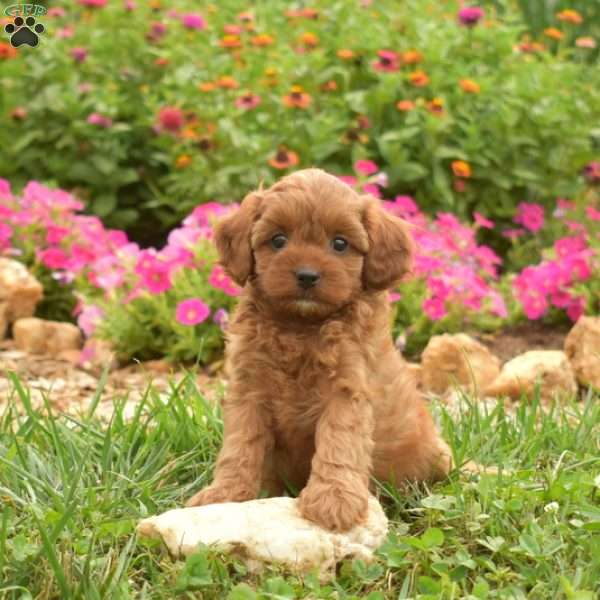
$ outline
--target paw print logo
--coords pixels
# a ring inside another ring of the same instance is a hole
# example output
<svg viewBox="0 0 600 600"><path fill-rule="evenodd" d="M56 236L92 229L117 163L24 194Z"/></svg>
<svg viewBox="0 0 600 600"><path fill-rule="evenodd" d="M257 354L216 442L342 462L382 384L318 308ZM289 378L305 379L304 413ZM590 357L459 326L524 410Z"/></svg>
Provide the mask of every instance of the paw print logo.
<svg viewBox="0 0 600 600"><path fill-rule="evenodd" d="M18 47L24 44L27 44L32 47L37 46L39 39L38 34L42 34L46 28L40 23L36 23L35 17L29 16L24 20L20 15L14 18L13 23L10 23L5 26L5 32L10 35L10 42L13 47Z"/></svg>

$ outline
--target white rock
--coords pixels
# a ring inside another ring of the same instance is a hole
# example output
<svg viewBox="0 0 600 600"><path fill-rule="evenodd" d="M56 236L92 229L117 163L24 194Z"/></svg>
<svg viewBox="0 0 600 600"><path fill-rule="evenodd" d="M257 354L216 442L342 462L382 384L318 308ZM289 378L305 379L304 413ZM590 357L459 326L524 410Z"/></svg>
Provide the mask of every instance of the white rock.
<svg viewBox="0 0 600 600"><path fill-rule="evenodd" d="M162 539L173 556L180 557L193 554L199 543L213 546L223 552L231 552L244 560L251 571L260 571L263 565L273 562L281 564L295 572L305 572L317 567L323 581L334 575L336 563L347 558L358 558L367 562L373 559L373 553L383 542L387 534L388 521L379 502L373 496L369 500L369 512L366 522L344 533L330 532L302 518L298 512L296 498L278 497L238 503L234 502L171 510L160 515L142 520L138 526L138 532L141 536Z"/></svg>
<svg viewBox="0 0 600 600"><path fill-rule="evenodd" d="M520 355L509 361L504 365L500 374L497 378L486 390L487 395L497 397L507 396L517 401L523 394L529 396L533 394L537 385L539 385L541 399L550 400L557 396L564 399L577 393L577 386L574 373L565 353L561 351L548 350L530 351Z"/></svg>

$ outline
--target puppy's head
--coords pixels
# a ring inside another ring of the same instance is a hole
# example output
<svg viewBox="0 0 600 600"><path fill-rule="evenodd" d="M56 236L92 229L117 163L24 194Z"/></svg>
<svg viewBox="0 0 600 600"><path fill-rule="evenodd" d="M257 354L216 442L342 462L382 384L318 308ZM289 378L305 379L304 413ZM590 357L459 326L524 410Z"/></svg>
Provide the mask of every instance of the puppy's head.
<svg viewBox="0 0 600 600"><path fill-rule="evenodd" d="M317 169L306 169L283 178L269 189L253 192L244 199L239 210L219 223L215 231L215 240L224 270L241 286L251 279L253 290L276 311L308 318L325 318L366 291L383 290L389 288L409 270L413 244L406 224L400 219L385 212L374 197L359 194L335 177Z"/></svg>

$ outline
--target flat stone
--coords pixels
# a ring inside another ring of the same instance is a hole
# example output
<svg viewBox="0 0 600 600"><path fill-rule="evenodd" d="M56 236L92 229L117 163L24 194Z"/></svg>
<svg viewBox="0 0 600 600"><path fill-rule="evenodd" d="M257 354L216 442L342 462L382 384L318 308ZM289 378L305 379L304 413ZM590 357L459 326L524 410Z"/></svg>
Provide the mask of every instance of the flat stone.
<svg viewBox="0 0 600 600"><path fill-rule="evenodd" d="M307 572L316 567L323 581L334 577L336 563L348 558L357 558L367 562L373 560L373 553L383 542L387 534L388 522L379 502L373 496L369 500L369 512L366 522L357 526L345 533L330 532L304 519L299 515L296 498L278 497L238 503L234 502L171 510L160 515L142 520L138 526L138 532L141 536L162 539L173 556L180 557L192 555L200 543L212 546L223 552L233 554L245 561L250 571L258 572L268 563L280 563L293 572Z"/></svg>

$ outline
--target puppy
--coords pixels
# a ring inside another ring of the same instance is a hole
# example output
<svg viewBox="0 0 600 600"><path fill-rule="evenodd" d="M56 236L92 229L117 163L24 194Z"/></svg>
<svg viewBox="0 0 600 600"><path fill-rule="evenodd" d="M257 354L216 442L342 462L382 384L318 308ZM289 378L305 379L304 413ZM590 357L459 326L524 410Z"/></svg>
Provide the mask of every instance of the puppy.
<svg viewBox="0 0 600 600"><path fill-rule="evenodd" d="M244 199L239 210L222 220L215 229L215 240L225 272L245 289L227 330L226 367L230 380L224 404L224 442L217 460L213 483L189 499L187 506L255 499L261 491L280 496L288 485L300 490L299 507L302 516L328 529L342 532L366 519L371 476L397 484L406 481L442 479L451 468L451 452L438 432L391 338L388 289L409 270L413 246L406 223L384 211L374 197L359 194L332 175L314 168L291 173L267 190L252 192Z"/></svg>

